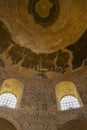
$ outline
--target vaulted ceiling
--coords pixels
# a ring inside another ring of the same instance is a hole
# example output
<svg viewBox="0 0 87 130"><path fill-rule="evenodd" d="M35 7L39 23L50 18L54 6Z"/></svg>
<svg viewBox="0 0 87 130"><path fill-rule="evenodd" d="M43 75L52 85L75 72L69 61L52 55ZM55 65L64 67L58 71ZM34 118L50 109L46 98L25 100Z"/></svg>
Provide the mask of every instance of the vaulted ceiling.
<svg viewBox="0 0 87 130"><path fill-rule="evenodd" d="M9 1L4 0L0 0L0 66L2 67L6 65L10 65L11 67L18 66L23 68L28 69L28 68L38 72L46 72L51 71L64 74L63 73L71 70L72 71L82 66L83 66L87 65L87 0L54 0L7 0Z"/></svg>

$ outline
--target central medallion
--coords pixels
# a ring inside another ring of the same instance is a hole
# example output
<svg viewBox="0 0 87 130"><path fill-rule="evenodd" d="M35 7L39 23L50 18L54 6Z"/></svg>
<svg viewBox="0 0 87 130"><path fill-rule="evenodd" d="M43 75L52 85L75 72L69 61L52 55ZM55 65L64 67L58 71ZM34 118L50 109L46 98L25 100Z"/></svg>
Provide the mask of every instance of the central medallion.
<svg viewBox="0 0 87 130"><path fill-rule="evenodd" d="M44 27L46 27L54 23L58 17L59 15L60 10L59 5L59 1L57 0L29 0L28 5L28 12L32 14L35 21L37 23L43 26Z"/></svg>
<svg viewBox="0 0 87 130"><path fill-rule="evenodd" d="M45 18L49 16L50 11L51 7L52 9L53 3L48 0L41 0L36 4L35 9L37 13L38 13L40 17Z"/></svg>

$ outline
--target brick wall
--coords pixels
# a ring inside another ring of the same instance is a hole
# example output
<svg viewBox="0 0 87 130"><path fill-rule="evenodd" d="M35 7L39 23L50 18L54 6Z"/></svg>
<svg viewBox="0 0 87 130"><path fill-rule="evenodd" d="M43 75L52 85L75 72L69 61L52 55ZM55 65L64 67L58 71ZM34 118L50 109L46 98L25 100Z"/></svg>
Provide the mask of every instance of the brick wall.
<svg viewBox="0 0 87 130"><path fill-rule="evenodd" d="M87 112L86 107L87 101L87 93L86 95L87 89L87 67L84 68L76 71L71 74L67 74L62 76L63 75L54 77L56 78L40 79L35 79L34 77L30 78L22 76L23 75L18 75L14 73L5 71L5 69L0 69L0 74L1 72L0 79L0 83L1 85L3 81L8 78L15 78L23 82L24 86L24 90L22 98L20 107L16 110L3 108L0 108L0 117L6 118L8 120L14 124L17 129L18 130L58 130L61 125L69 121L69 120L80 119L86 120L87 118ZM76 86L77 88L84 105L82 108L66 111L62 112L57 110L56 99L55 92L55 88L56 84L57 84L63 80L73 82Z"/></svg>

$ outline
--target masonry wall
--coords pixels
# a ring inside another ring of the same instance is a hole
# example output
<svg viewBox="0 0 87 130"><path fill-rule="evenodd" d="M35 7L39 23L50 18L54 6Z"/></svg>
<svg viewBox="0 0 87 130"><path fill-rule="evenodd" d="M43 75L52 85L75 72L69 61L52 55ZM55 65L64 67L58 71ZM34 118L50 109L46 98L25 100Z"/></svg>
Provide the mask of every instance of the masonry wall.
<svg viewBox="0 0 87 130"><path fill-rule="evenodd" d="M15 78L23 82L24 86L24 90L20 106L19 108L15 110L14 109L2 108L1 106L0 111L0 117L4 118L8 120L14 124L17 129L18 130L59 130L59 129L61 126L62 125L70 120L79 119L81 119L86 120L87 118L87 93L86 95L87 89L87 67L84 68L76 71L71 74L69 74L57 76L55 78L39 79L35 79L34 77L30 78L15 74L16 73L8 72L8 71L4 69L0 69L0 74L1 72L0 79L0 83L1 85L3 81L8 78ZM73 82L76 86L77 88L84 105L82 108L66 111L62 112L57 110L56 98L55 91L55 85L62 81L69 81Z"/></svg>

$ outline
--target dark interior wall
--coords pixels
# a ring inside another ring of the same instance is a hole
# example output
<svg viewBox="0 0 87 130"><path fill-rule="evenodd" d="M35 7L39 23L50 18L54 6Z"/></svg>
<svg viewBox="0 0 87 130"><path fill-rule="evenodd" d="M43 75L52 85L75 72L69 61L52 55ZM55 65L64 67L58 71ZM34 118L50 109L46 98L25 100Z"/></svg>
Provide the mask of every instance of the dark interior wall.
<svg viewBox="0 0 87 130"><path fill-rule="evenodd" d="M82 66L83 61L86 59L87 59L87 29L86 29L82 36L74 43L73 44L66 47L68 49L72 52L73 58L72 63L73 69L80 68L78 67ZM86 63L85 65L87 65Z"/></svg>

